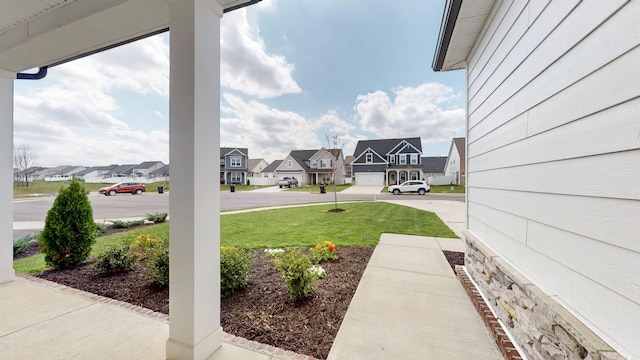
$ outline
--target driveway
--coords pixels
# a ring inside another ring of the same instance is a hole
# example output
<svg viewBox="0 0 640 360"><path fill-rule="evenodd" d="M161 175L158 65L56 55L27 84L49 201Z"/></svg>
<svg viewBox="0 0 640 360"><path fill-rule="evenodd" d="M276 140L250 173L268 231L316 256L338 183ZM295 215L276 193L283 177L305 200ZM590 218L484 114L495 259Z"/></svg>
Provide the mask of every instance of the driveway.
<svg viewBox="0 0 640 360"><path fill-rule="evenodd" d="M341 191L341 194L370 194L372 195L381 194L381 190L383 189L383 186L358 185L355 185Z"/></svg>

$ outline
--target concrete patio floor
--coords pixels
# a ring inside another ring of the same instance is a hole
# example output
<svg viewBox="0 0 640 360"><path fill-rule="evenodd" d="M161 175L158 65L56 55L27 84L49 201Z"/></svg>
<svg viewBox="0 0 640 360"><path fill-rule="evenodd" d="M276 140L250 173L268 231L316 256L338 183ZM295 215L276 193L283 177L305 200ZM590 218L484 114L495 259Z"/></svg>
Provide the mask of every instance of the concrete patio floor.
<svg viewBox="0 0 640 360"><path fill-rule="evenodd" d="M388 234L383 234L364 273L329 355L330 359L501 359L501 355L445 258L441 250L464 251L463 240ZM14 282L0 284L0 353L2 359L165 359L165 342L168 337L168 321L165 315L125 303L97 296L31 277L18 277ZM210 359L311 359L308 357L226 334L222 348ZM436 212L447 225L458 224L460 210L464 219L464 203L457 201L399 201L392 202Z"/></svg>

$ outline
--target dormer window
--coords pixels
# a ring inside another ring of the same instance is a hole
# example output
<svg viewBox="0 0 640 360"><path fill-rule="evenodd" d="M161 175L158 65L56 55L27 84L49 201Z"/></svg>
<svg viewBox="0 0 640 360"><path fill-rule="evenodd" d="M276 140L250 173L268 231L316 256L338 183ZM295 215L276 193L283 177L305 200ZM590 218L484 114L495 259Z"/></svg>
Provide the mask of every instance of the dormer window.
<svg viewBox="0 0 640 360"><path fill-rule="evenodd" d="M220 165L223 166L225 165L225 159L220 159Z"/></svg>
<svg viewBox="0 0 640 360"><path fill-rule="evenodd" d="M366 156L366 163L373 163L373 154L371 153L367 153Z"/></svg>
<svg viewBox="0 0 640 360"><path fill-rule="evenodd" d="M391 164L395 164L395 155L390 155L389 157L389 161Z"/></svg>
<svg viewBox="0 0 640 360"><path fill-rule="evenodd" d="M241 158L237 157L231 157L230 160L230 167L241 167Z"/></svg>
<svg viewBox="0 0 640 360"><path fill-rule="evenodd" d="M411 154L411 160L410 158L411 164L418 164L418 154Z"/></svg>
<svg viewBox="0 0 640 360"><path fill-rule="evenodd" d="M310 167L313 168L317 168L317 160L311 160L311 164Z"/></svg>
<svg viewBox="0 0 640 360"><path fill-rule="evenodd" d="M402 154L400 155L399 156L399 164L403 165L406 164L406 155Z"/></svg>

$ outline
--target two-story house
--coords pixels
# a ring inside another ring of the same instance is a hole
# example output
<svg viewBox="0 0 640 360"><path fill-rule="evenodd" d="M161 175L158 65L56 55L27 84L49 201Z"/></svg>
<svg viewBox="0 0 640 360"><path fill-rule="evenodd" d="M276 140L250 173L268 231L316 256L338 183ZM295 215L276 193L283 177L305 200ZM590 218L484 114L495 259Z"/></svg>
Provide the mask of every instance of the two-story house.
<svg viewBox="0 0 640 360"><path fill-rule="evenodd" d="M220 148L220 184L246 184L246 181L248 173L248 148Z"/></svg>
<svg viewBox="0 0 640 360"><path fill-rule="evenodd" d="M165 166L164 162L158 161L147 161L135 166L132 170L132 174L136 177L144 177L148 178L152 172Z"/></svg>
<svg viewBox="0 0 640 360"><path fill-rule="evenodd" d="M294 150L284 159L276 169L277 176L282 177L286 176L295 177L299 180L299 185L327 184L331 183L344 184L346 171L342 151L341 149L328 149L322 148L311 150Z"/></svg>
<svg viewBox="0 0 640 360"><path fill-rule="evenodd" d="M451 144L445 168L445 175L451 177L452 184L462 185L466 184L465 162L466 158L465 153L465 137L460 138L453 138Z"/></svg>
<svg viewBox="0 0 640 360"><path fill-rule="evenodd" d="M354 152L354 159L351 164L353 181L354 185L377 185L381 186L398 184L408 180L419 180L423 179L423 172L421 162L422 154L421 139L418 137L410 138L366 140L359 141Z"/></svg>

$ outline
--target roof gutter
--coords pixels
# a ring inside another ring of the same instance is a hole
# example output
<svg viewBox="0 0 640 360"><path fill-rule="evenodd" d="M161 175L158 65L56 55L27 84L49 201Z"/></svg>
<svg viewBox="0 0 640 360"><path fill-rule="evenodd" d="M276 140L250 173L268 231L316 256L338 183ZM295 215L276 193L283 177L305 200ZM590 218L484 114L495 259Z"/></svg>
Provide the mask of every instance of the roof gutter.
<svg viewBox="0 0 640 360"><path fill-rule="evenodd" d="M111 49L146 38L169 31L169 27L161 29L117 43L97 49L73 56L65 59L39 68L38 73L25 73L21 72L16 75L16 79L23 80L39 80L46 77L49 68L75 60ZM225 13L240 9L257 3L263 0L250 0L250 1L231 7L223 9L223 13Z"/></svg>
<svg viewBox="0 0 640 360"><path fill-rule="evenodd" d="M447 0L444 11L436 50L432 64L432 69L435 71L442 71L443 65L449 47L453 32L461 7L463 0Z"/></svg>

